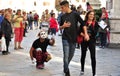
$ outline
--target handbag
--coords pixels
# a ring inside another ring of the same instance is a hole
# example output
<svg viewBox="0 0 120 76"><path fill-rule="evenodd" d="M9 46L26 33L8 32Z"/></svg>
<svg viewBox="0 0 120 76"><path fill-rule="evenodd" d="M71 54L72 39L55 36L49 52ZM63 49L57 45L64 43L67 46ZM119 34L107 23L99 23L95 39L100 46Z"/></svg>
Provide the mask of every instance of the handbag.
<svg viewBox="0 0 120 76"><path fill-rule="evenodd" d="M77 37L77 43L81 44L83 40L83 36L79 35Z"/></svg>
<svg viewBox="0 0 120 76"><path fill-rule="evenodd" d="M1 40L1 51L6 51L6 44L5 37L2 37Z"/></svg>

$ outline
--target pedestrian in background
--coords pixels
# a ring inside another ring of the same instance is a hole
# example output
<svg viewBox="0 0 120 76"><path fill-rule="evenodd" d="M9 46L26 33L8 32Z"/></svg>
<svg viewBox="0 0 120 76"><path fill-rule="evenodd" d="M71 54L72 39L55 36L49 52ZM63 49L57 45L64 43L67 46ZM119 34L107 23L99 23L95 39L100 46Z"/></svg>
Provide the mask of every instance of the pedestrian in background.
<svg viewBox="0 0 120 76"><path fill-rule="evenodd" d="M21 11L22 10L18 9L16 14L13 19L14 23L14 33L15 37L14 44L14 49L16 49L14 50L23 49L23 46L22 48L21 43L23 39L24 27L23 20L23 16L21 15Z"/></svg>
<svg viewBox="0 0 120 76"><path fill-rule="evenodd" d="M48 31L48 34L52 33L51 32L49 27L51 26L49 26L50 14L48 9L46 9L44 14L45 18L45 27L47 27ZM46 25L47 25L48 26L46 26Z"/></svg>
<svg viewBox="0 0 120 76"><path fill-rule="evenodd" d="M86 26L84 26L84 23L82 19L78 13L74 11L71 10L69 6L69 2L67 1L63 1L60 3L61 9L61 11L66 13L62 15L60 25L60 29L63 29L62 37L63 51L63 57L64 55L63 59L64 65L64 70L65 76L70 76L69 66L70 62L72 59L73 58L76 45L77 37L77 31L75 30L79 29L77 27L77 23L80 22L83 27L83 28L85 35L85 40L89 40L89 37L87 33Z"/></svg>
<svg viewBox="0 0 120 76"><path fill-rule="evenodd" d="M24 10L22 14L23 16L23 20L24 28L23 26L24 30L23 36L26 37L27 27L27 15L25 11Z"/></svg>
<svg viewBox="0 0 120 76"><path fill-rule="evenodd" d="M56 33L58 30L58 23L56 19L55 18L55 13L51 13L51 17L49 22L50 26L51 35L56 35Z"/></svg>
<svg viewBox="0 0 120 76"><path fill-rule="evenodd" d="M84 40L83 41L81 44L81 75L85 74L84 73L85 58L86 57L87 47L89 49L91 58L92 70L93 76L97 75L96 74L96 51L95 47L96 43L96 35L98 31L99 26L95 19L95 15L94 11L88 11L88 12L85 17L85 23L87 27L87 32L89 36L90 39L88 41ZM84 32L82 30L81 35L84 36Z"/></svg>
<svg viewBox="0 0 120 76"><path fill-rule="evenodd" d="M110 37L109 32L110 28L108 18L108 14L105 8L103 6L102 11L101 20L105 22L104 23L108 26L104 28L104 29L100 27L99 29L100 41L100 48L104 48L103 49L106 47L107 43L107 37L108 39L108 45L110 41Z"/></svg>
<svg viewBox="0 0 120 76"><path fill-rule="evenodd" d="M39 16L36 12L34 15L34 26L37 30L38 26Z"/></svg>
<svg viewBox="0 0 120 76"><path fill-rule="evenodd" d="M87 9L87 11L93 10L93 9L90 3L88 2L86 3Z"/></svg>
<svg viewBox="0 0 120 76"><path fill-rule="evenodd" d="M45 16L46 21L49 23L50 15L49 10L47 8L45 11L44 17Z"/></svg>
<svg viewBox="0 0 120 76"><path fill-rule="evenodd" d="M77 11L76 8L76 6L72 4L71 7L72 12L73 11Z"/></svg>
<svg viewBox="0 0 120 76"><path fill-rule="evenodd" d="M80 16L84 10L83 9L81 5L80 4L77 8L77 12L78 12Z"/></svg>
<svg viewBox="0 0 120 76"><path fill-rule="evenodd" d="M12 28L10 20L11 18L11 14L7 12L6 14L5 12L5 16L1 24L1 26L2 36L5 37L6 46L6 50L4 51L2 51L2 53L3 55L11 53L9 51L9 45L11 40Z"/></svg>
<svg viewBox="0 0 120 76"><path fill-rule="evenodd" d="M4 18L4 10L0 10L0 40L2 37L2 33L1 28L1 24Z"/></svg>
<svg viewBox="0 0 120 76"><path fill-rule="evenodd" d="M43 13L40 19L40 24L39 29L41 29L41 27L42 27L44 22L46 21L45 18L44 14Z"/></svg>
<svg viewBox="0 0 120 76"><path fill-rule="evenodd" d="M4 18L4 13L5 11L4 10L0 10L0 27L1 29L1 24Z"/></svg>
<svg viewBox="0 0 120 76"><path fill-rule="evenodd" d="M54 13L54 10L51 10L50 15Z"/></svg>
<svg viewBox="0 0 120 76"><path fill-rule="evenodd" d="M34 20L32 12L30 11L27 15L28 25L29 25L28 29L33 30L33 22Z"/></svg>
<svg viewBox="0 0 120 76"><path fill-rule="evenodd" d="M60 26L61 22L60 24L61 20L61 16L65 13L61 11L58 15L57 20L60 28ZM62 29L60 29L59 32L59 36L63 35L62 34Z"/></svg>

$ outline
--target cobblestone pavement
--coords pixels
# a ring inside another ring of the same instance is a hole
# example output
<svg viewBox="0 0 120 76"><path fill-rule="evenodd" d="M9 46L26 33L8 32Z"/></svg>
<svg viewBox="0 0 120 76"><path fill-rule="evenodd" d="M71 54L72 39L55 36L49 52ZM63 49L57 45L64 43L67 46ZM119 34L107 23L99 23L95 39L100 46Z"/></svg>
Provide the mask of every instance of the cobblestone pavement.
<svg viewBox="0 0 120 76"><path fill-rule="evenodd" d="M51 47L50 45L48 48L48 52L52 55L52 59L47 63L45 63L45 68L41 70L40 69L36 69L35 64L32 64L29 55L29 50L31 46L33 41L37 38L37 33L40 31L38 30L29 30L29 33L27 33L27 37L25 37L22 44L24 48L23 50L17 50L17 51L13 49L14 47L13 38L10 45L10 52L12 52L8 55L2 55L0 52L0 76L64 76L63 69L63 54L61 40L61 36L56 36L56 41L55 46ZM120 76L120 49L109 49L111 48L100 49L98 46L97 49L97 56L96 54L97 60L97 76ZM81 54L80 53L80 49L76 49L72 62L70 64L70 68L71 76L79 76L80 72L80 58ZM92 76L91 68L91 64L89 50L87 53L85 68L85 75L83 76Z"/></svg>

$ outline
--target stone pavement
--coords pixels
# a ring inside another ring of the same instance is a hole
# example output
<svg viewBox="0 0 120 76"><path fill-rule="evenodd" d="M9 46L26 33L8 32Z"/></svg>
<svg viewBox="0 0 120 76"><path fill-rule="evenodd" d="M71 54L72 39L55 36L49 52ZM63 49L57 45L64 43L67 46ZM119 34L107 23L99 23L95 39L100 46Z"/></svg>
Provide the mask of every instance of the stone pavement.
<svg viewBox="0 0 120 76"><path fill-rule="evenodd" d="M60 36L56 36L56 41L55 46L51 47L50 45L48 48L48 52L51 53L52 57L52 59L47 63L45 63L45 69L39 70L41 69L36 69L35 64L32 64L29 55L29 50L31 46L33 41L37 38L37 33L40 31L38 30L29 30L29 33L27 33L27 37L25 37L22 44L24 48L23 50L17 50L17 51L12 48L14 48L13 39L10 45L10 50L11 54L7 55L2 55L0 52L0 76L64 76L63 69L63 60L62 62L63 57L63 53L62 49L61 38ZM97 76L120 76L120 49L111 49L109 48L101 49L97 47L97 56L96 54L97 60ZM70 68L71 76L79 76L80 72L80 58L81 54L80 53L80 49L76 49L75 54L71 63L70 64ZM91 64L89 50L87 53L85 68L85 75L83 76L92 76L91 69Z"/></svg>

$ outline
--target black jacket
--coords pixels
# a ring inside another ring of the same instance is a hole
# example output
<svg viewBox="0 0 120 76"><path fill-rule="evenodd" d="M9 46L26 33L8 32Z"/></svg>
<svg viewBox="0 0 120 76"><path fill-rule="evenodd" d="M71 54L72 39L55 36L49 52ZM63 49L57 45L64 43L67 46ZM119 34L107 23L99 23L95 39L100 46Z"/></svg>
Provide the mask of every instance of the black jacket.
<svg viewBox="0 0 120 76"><path fill-rule="evenodd" d="M92 23L89 27L89 25L86 21L85 23L87 27L87 31L90 38L91 39L96 39L96 35L97 35L99 27L98 22L94 22L96 23L92 26ZM84 29L81 29L82 31L79 32L83 32L83 30ZM94 27L93 28L93 26L94 26Z"/></svg>
<svg viewBox="0 0 120 76"><path fill-rule="evenodd" d="M8 20L4 18L4 19L1 24L1 28L2 34L6 35L5 36L5 38L10 39L11 39L12 29L11 24Z"/></svg>

